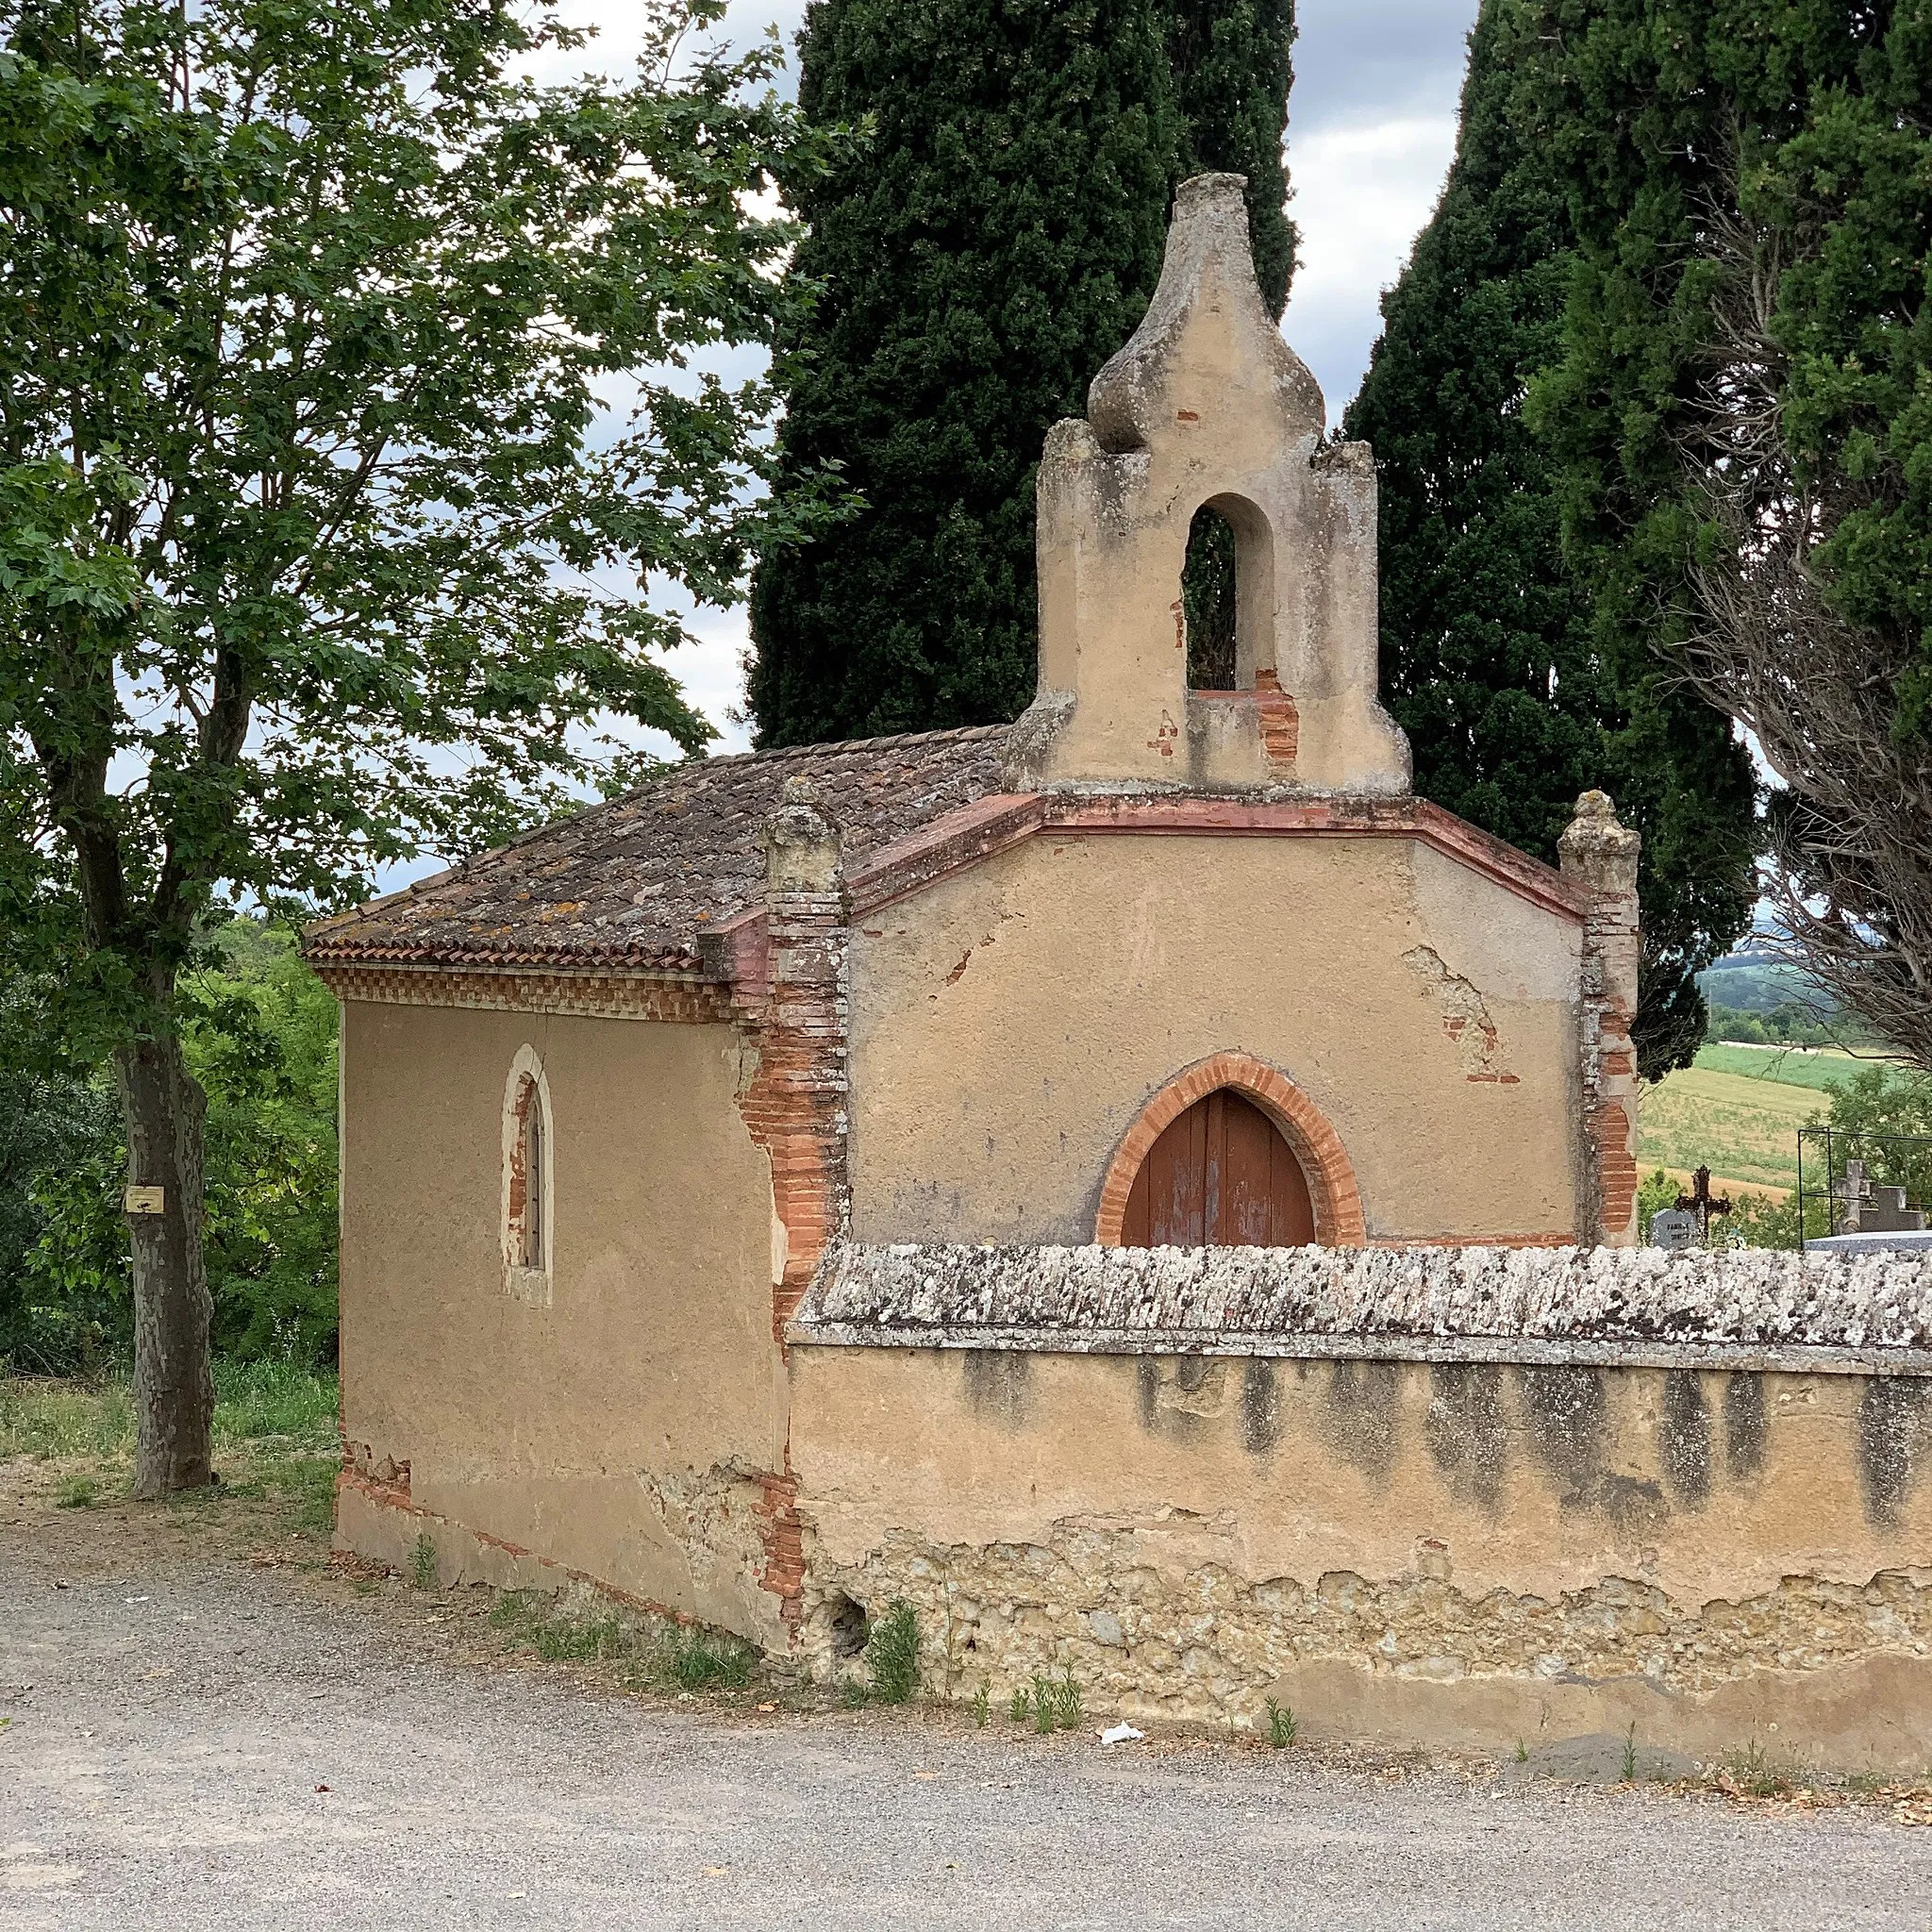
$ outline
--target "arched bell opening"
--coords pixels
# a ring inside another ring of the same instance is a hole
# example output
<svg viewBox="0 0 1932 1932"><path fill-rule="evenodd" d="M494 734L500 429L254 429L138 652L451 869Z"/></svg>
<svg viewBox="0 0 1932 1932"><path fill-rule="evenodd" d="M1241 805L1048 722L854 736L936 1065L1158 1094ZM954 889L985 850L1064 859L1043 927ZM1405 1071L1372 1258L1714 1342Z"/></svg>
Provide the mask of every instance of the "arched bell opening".
<svg viewBox="0 0 1932 1932"><path fill-rule="evenodd" d="M1157 1091L1124 1136L1103 1179L1093 1238L1100 1246L1158 1244L1359 1245L1367 1241L1363 1207L1351 1161L1339 1137L1318 1107L1281 1071L1242 1052L1224 1051L1188 1068Z"/></svg>
<svg viewBox="0 0 1932 1932"><path fill-rule="evenodd" d="M1267 520L1254 503L1224 493L1204 501L1191 520L1181 582L1181 604L1186 630L1188 687L1198 692L1221 692L1255 689L1257 671L1274 672L1274 595L1272 544Z"/></svg>

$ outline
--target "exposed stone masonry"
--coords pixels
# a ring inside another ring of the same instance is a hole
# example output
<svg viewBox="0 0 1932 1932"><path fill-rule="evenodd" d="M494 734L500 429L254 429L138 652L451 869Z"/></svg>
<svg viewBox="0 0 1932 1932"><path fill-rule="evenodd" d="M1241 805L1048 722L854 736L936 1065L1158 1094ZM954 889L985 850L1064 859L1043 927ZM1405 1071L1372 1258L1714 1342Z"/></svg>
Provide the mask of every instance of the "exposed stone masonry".
<svg viewBox="0 0 1932 1932"><path fill-rule="evenodd" d="M1218 1564L1177 1573L1150 1557L1141 1532L1086 1522L1058 1522L1046 1541L941 1548L896 1532L856 1567L829 1565L811 1548L806 1648L821 1676L837 1668L824 1612L841 1596L868 1604L911 1602L928 1637L928 1667L950 1697L969 1698L984 1680L1001 1701L1033 1674L1073 1670L1093 1707L1134 1715L1257 1724L1268 1689L1296 1666L1338 1662L1397 1677L1446 1684L1491 1676L1565 1686L1633 1679L1657 1693L1698 1693L1766 1670L1806 1672L1879 1653L1932 1657L1932 1592L1902 1571L1886 1571L1858 1585L1791 1576L1747 1601L1685 1605L1647 1583L1610 1576L1591 1588L1549 1598L1495 1590L1474 1597L1456 1586L1447 1552L1419 1545L1411 1574L1376 1583L1340 1570L1305 1584L1288 1575L1251 1583Z"/></svg>
<svg viewBox="0 0 1932 1932"><path fill-rule="evenodd" d="M1584 1126L1591 1155L1587 1192L1599 1240L1613 1245L1633 1245L1641 1239L1637 1223L1637 1116L1639 1086L1632 1033L1639 997L1641 920L1636 886L1641 837L1618 823L1608 795L1592 790L1579 797L1574 818L1558 841L1562 872L1588 894L1583 950L1580 1066Z"/></svg>

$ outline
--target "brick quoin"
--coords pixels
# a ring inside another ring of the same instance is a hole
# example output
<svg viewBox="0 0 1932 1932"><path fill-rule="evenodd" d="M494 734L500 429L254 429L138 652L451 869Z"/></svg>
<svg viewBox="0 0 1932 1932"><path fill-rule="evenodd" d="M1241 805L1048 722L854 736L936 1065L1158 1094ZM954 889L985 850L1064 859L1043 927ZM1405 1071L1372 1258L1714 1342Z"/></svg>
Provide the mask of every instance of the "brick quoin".
<svg viewBox="0 0 1932 1932"><path fill-rule="evenodd" d="M1256 671L1254 699L1259 715L1262 742L1270 765L1287 771L1294 767L1298 750L1299 714L1291 697L1281 690L1276 673L1272 668Z"/></svg>
<svg viewBox="0 0 1932 1932"><path fill-rule="evenodd" d="M770 824L762 947L743 957L761 959L766 983L761 1006L750 985L736 990L758 1046L758 1071L739 1101L754 1142L766 1150L770 1161L774 1212L786 1234L785 1260L773 1292L773 1335L782 1353L785 1327L807 1290L828 1242L844 1234L848 1222L848 991L850 904L841 872L837 831L808 791L793 797L789 787L786 801ZM794 1637L802 1623L805 1564L797 1484L787 1441L781 1470L758 1474L761 1495L755 1511L764 1559L759 1582L778 1599L780 1618Z"/></svg>
<svg viewBox="0 0 1932 1932"><path fill-rule="evenodd" d="M1279 1070L1244 1053L1220 1052L1184 1071L1155 1094L1121 1141L1103 1184L1093 1240L1101 1246L1119 1246L1128 1197L1141 1166L1163 1130L1187 1108L1215 1091L1230 1087L1252 1100L1274 1121L1301 1162L1309 1186L1319 1244L1329 1246L1360 1246L1367 1241L1363 1209L1351 1162L1338 1135L1313 1102Z"/></svg>

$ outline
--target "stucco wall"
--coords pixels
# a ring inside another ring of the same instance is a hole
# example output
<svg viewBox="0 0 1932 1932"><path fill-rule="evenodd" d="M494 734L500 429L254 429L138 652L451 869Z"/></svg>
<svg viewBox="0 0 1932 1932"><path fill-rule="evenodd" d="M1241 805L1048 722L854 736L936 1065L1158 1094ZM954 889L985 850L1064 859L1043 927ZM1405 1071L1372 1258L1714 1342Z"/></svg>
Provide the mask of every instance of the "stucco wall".
<svg viewBox="0 0 1932 1932"><path fill-rule="evenodd" d="M806 1645L821 1674L838 1669L832 1620L846 1599L875 1607L902 1596L919 1608L934 1681L967 1698L986 1680L1000 1700L1033 1672L1072 1667L1095 1708L1258 1725L1270 1695L1292 1706L1310 1735L1509 1748L1635 1725L1642 1744L1704 1754L1757 1743L1777 1757L1840 1766L1923 1766L1932 1744L1932 1383L1911 1377L1540 1365L1074 1356L1041 1351L805 1346L793 1346L793 1457L802 1484L808 1563Z"/></svg>
<svg viewBox="0 0 1932 1932"><path fill-rule="evenodd" d="M1328 1118L1352 1160L1372 1238L1499 1238L1574 1233L1580 1214L1576 1002L1581 929L1417 841L1388 838L1055 835L1034 839L860 921L852 947L852 1190L854 1236L861 1241L1077 1241L1091 1239L1101 1183L1115 1145L1158 1090L1193 1061L1236 1049L1281 1068Z"/></svg>
<svg viewBox="0 0 1932 1932"><path fill-rule="evenodd" d="M458 1559L480 1534L655 1603L777 1641L777 1600L760 1588L759 1474L783 1469L787 1390L772 1328L774 1244L769 1162L747 1136L735 1098L751 1072L731 1027L354 1003L344 1006L341 1331L343 1422L352 1478L342 1492L339 1535L391 1561L425 1528ZM548 1307L506 1293L499 1230L504 1087L515 1054L526 1043L541 1057L551 1098L554 1150L553 1284Z"/></svg>

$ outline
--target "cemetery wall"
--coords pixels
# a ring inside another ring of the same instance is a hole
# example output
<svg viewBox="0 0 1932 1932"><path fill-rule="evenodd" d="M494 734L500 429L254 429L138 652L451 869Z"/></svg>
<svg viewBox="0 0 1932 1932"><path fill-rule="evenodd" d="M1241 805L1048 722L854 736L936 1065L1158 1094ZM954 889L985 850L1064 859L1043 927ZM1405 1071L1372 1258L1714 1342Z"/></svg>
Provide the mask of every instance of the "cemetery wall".
<svg viewBox="0 0 1932 1932"><path fill-rule="evenodd" d="M850 1251L820 1279L791 1328L792 1439L807 1566L801 1641L816 1674L838 1674L856 1619L902 1597L919 1611L932 1686L965 1700L984 1686L999 1706L1036 1674L1073 1672L1091 1710L1260 1728L1270 1697L1294 1709L1307 1735L1501 1751L1635 1727L1641 1748L1696 1759L1733 1749L1841 1769L1920 1768L1932 1757L1932 1299L1924 1262L1599 1251L1109 1251L902 1248Z"/></svg>

